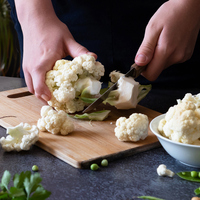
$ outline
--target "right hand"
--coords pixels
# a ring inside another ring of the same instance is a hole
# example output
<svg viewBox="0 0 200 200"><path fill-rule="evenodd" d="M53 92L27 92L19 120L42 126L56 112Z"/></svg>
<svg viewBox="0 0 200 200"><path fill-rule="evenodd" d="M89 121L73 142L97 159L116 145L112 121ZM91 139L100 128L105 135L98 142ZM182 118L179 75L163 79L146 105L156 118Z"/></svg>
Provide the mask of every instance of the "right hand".
<svg viewBox="0 0 200 200"><path fill-rule="evenodd" d="M200 14L199 12L200 6L199 2L194 0L189 1L185 0L172 0L164 3L157 11L150 20L146 28L145 35L142 43L138 51L136 56L135 61L139 66L143 66L147 65L146 70L141 74L149 80L152 81L156 80L163 70L170 66L174 64L185 62L187 60L192 56L196 42L199 31L200 25Z"/></svg>

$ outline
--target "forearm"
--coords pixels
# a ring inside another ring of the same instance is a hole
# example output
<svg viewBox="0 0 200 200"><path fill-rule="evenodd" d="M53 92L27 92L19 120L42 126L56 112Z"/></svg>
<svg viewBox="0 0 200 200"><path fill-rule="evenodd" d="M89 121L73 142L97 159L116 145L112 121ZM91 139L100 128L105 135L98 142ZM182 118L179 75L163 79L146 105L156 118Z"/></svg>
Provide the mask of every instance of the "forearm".
<svg viewBox="0 0 200 200"><path fill-rule="evenodd" d="M179 7L183 9L183 13L182 14L186 13L184 14L191 17L188 18L188 20L190 20L192 19L196 21L200 29L200 11L199 13L200 7L200 1L196 0L169 0L171 1L177 5Z"/></svg>
<svg viewBox="0 0 200 200"><path fill-rule="evenodd" d="M17 13L18 19L23 29L24 26L29 25L34 23L42 25L47 22L55 19L56 18L57 18L55 13L54 10L51 0L32 0L28 1L20 0L15 0L15 4Z"/></svg>

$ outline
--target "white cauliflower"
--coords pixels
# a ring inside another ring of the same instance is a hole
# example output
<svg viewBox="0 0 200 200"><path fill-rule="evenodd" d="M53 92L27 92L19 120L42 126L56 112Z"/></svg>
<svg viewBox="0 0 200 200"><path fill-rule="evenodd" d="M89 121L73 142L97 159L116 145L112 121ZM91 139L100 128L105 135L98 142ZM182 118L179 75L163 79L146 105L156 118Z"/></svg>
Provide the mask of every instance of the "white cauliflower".
<svg viewBox="0 0 200 200"><path fill-rule="evenodd" d="M48 71L46 75L46 83L52 93L52 97L48 104L53 107L57 110L63 110L68 113L72 113L83 110L87 103L83 101L83 97L88 97L99 94L101 87L101 82L99 81L105 70L103 65L99 62L97 62L93 56L85 54L75 58L71 61L65 60L58 60L52 70Z"/></svg>
<svg viewBox="0 0 200 200"><path fill-rule="evenodd" d="M41 117L43 117L39 119L37 124L38 128L42 131L47 131L53 134L57 134L61 133L61 135L66 135L73 131L74 129L74 125L65 112L61 110L59 111L54 110L52 107L46 105L41 108Z"/></svg>
<svg viewBox="0 0 200 200"><path fill-rule="evenodd" d="M176 174L175 173L168 169L167 169L166 165L162 164L158 166L160 167L157 168L157 174L160 176L165 176L172 177Z"/></svg>
<svg viewBox="0 0 200 200"><path fill-rule="evenodd" d="M32 126L27 123L21 123L15 127L11 127L7 128L7 134L9 134L6 138L4 137L1 138L0 141L1 144L3 149L6 151L14 151L29 150L32 145L35 144L36 140L37 142L39 138L39 131L37 127L38 126L32 125Z"/></svg>
<svg viewBox="0 0 200 200"><path fill-rule="evenodd" d="M140 140L144 140L148 135L148 127L149 121L147 116L143 114L139 113L133 113L133 114L128 117L130 118L122 117L118 118L116 122L116 128L114 129L115 133L115 136L121 141L133 141L135 142Z"/></svg>
<svg viewBox="0 0 200 200"><path fill-rule="evenodd" d="M200 94L196 95L193 96L193 95L189 93L188 92L182 100L177 100L178 104L171 107L170 107L165 116L165 118L160 121L158 127L160 134L174 141L188 144L192 144L197 143L199 138L200 138Z"/></svg>

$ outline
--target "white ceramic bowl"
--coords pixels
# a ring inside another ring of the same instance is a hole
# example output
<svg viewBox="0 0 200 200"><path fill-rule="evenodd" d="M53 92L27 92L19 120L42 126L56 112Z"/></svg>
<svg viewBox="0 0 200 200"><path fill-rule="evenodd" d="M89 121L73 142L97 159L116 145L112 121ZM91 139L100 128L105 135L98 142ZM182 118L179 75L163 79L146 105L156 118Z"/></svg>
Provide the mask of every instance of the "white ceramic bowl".
<svg viewBox="0 0 200 200"><path fill-rule="evenodd" d="M150 123L150 127L151 131L155 134L163 147L168 153L170 155L182 163L189 166L197 168L200 168L200 146L198 145L182 144L184 143L175 142L166 138L159 134L158 127L159 121L165 117L165 114L163 114L153 119Z"/></svg>

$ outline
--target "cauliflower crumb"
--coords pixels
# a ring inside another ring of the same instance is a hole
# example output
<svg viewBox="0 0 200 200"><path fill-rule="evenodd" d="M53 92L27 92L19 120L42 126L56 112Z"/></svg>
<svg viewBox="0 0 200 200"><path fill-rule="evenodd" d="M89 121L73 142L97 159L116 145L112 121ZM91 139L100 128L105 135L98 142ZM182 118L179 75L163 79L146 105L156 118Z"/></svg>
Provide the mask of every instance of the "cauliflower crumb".
<svg viewBox="0 0 200 200"><path fill-rule="evenodd" d="M167 169L166 165L162 164L158 166L160 167L157 168L157 172L159 176L164 176L173 177L175 173L168 169Z"/></svg>
<svg viewBox="0 0 200 200"><path fill-rule="evenodd" d="M196 144L198 141L200 137L200 94L196 95L193 96L193 95L189 93L188 92L182 100L177 100L178 104L171 107L170 107L165 116L165 118L160 121L158 127L160 134L174 141L182 143L191 144Z"/></svg>
<svg viewBox="0 0 200 200"><path fill-rule="evenodd" d="M14 151L29 150L32 145L35 144L36 140L37 142L39 138L39 131L37 127L38 126L32 125L32 126L27 123L20 123L20 124L14 127L8 127L7 130L7 134L9 134L6 138L4 137L1 138L0 141L1 144L3 149L6 151Z"/></svg>
<svg viewBox="0 0 200 200"><path fill-rule="evenodd" d="M41 117L43 117L39 119L37 124L38 128L42 131L47 131L53 134L57 134L61 133L61 135L66 135L73 131L74 129L74 125L68 117L67 114L63 111L62 110L58 111L54 110L52 107L48 106L43 106L41 109Z"/></svg>
<svg viewBox="0 0 200 200"><path fill-rule="evenodd" d="M133 141L135 142L140 140L144 140L148 135L148 127L149 121L147 115L146 115L139 113L133 113L133 114L128 117L130 118L122 117L118 118L116 122L116 128L114 129L115 133L115 136L121 141Z"/></svg>

